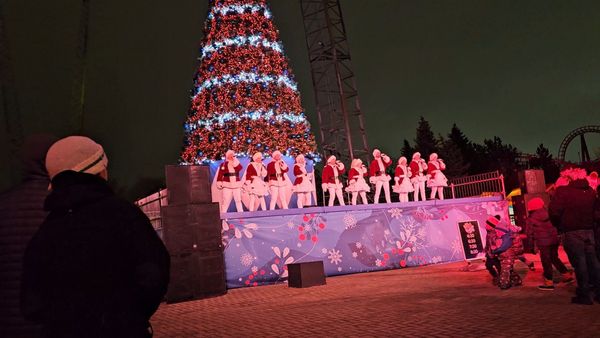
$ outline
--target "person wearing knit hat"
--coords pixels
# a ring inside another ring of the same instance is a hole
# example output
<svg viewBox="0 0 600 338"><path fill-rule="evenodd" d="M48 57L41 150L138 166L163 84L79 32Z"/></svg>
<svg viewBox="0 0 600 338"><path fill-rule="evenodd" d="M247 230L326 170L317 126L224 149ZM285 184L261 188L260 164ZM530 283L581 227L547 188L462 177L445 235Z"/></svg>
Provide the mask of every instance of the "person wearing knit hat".
<svg viewBox="0 0 600 338"><path fill-rule="evenodd" d="M500 215L496 215L493 217L489 217L486 222L486 225L494 229L497 237L496 248L490 252L494 255L498 255L501 265L500 274L498 282L498 286L503 290L509 289L510 287L522 285L521 277L514 270L514 262L523 252L523 247L519 232L521 228L502 221Z"/></svg>
<svg viewBox="0 0 600 338"><path fill-rule="evenodd" d="M21 287L21 311L25 318L42 324L45 337L134 337L149 336L149 320L158 307L166 292L169 278L170 260L167 250L148 219L138 207L115 196L107 181L107 158L102 147L91 139L80 136L71 136L58 141L51 146L46 156L46 167L51 178L51 190L43 206L50 213L25 249Z"/></svg>
<svg viewBox="0 0 600 338"><path fill-rule="evenodd" d="M568 271L566 267L560 259L558 255L558 251L559 241L557 229L551 224L548 212L545 207L545 203L543 199L538 196L528 201L527 206L528 215L526 221L527 236L538 248L543 269L544 283L537 287L541 290L554 290L553 273L553 265L560 272L564 283L570 283L574 281L572 273Z"/></svg>
<svg viewBox="0 0 600 338"><path fill-rule="evenodd" d="M48 151L46 157L46 168L51 180L58 174L68 170L82 173L86 173L100 176L107 179L107 173L108 159L104 151L103 147L88 137L80 136L69 136L58 141L53 144Z"/></svg>

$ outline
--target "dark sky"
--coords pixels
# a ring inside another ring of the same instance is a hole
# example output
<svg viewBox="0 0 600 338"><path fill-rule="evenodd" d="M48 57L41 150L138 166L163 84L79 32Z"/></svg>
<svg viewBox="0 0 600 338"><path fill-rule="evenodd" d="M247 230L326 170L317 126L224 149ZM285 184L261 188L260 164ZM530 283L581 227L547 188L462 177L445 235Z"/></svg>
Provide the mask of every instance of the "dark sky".
<svg viewBox="0 0 600 338"><path fill-rule="evenodd" d="M478 142L496 135L525 152L534 152L538 144L543 143L556 155L560 143L569 131L581 126L600 123L600 1L403 1L381 0L373 1L341 0L370 145L379 147L393 155L398 155L403 138L414 139L417 120L422 114L431 124L435 133L447 134L454 121L473 140ZM182 143L182 124L185 119L207 7L206 0L151 1L91 0L91 10L84 132L104 145L108 153L112 178L121 191L132 197L146 183L162 179L164 164L176 162ZM3 7L25 134L48 132L63 136L73 132L76 119L70 108L72 78L74 71L80 0L37 1L27 0L1 0ZM303 104L311 121L315 121L312 89L299 2L295 0L271 0L270 4L288 57L302 93ZM0 188L8 187L6 136L2 123ZM589 148L600 148L600 135L588 136ZM579 145L575 142L569 149L569 158L576 159Z"/></svg>

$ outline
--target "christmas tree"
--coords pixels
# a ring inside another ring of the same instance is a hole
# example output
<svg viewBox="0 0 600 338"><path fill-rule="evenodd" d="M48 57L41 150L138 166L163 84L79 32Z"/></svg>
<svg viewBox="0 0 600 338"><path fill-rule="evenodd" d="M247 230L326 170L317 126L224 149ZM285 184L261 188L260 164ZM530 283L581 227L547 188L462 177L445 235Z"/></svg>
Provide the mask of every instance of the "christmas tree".
<svg viewBox="0 0 600 338"><path fill-rule="evenodd" d="M234 150L238 156L250 156L257 151L268 153L277 150L289 156L300 154L315 155L316 145L301 104L298 89L279 40L279 34L272 20L272 15L265 0L210 0L208 17L205 24L199 68L195 76L191 104L185 126L184 148L180 160L185 164L199 164L221 159L228 148Z"/></svg>

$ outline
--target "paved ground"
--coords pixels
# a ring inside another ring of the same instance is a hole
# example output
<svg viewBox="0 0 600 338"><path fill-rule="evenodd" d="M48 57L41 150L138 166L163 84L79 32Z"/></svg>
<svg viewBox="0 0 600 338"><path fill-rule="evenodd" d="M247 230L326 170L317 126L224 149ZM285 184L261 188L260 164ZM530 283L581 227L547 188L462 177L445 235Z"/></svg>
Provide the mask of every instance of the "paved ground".
<svg viewBox="0 0 600 338"><path fill-rule="evenodd" d="M544 337L555 336L600 337L600 304L589 306L569 304L576 285L559 285L555 291L541 291L536 288L542 279L541 268L536 256L527 256L536 261L536 271L531 272L522 264L517 265L518 271L525 277L523 286L504 291L492 286L487 271L461 272L464 262L416 268L350 275L328 278L327 285L302 289L288 288L286 284L229 290L224 296L196 301L161 306L152 321L156 337L359 337L378 336L479 337L483 336L506 337Z"/></svg>

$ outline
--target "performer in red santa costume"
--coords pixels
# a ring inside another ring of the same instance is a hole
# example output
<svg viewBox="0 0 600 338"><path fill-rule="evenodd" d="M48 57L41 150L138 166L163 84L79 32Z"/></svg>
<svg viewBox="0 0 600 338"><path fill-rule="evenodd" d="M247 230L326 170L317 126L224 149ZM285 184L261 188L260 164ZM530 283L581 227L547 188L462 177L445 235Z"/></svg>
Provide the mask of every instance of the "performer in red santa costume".
<svg viewBox="0 0 600 338"><path fill-rule="evenodd" d="M322 187L325 192L326 189L329 193L329 201L328 206L333 206L336 195L340 205L345 205L343 195L343 186L340 175L344 173L345 169L344 165L341 161L337 161L336 157L332 155L328 158L327 163L323 170L322 177Z"/></svg>
<svg viewBox="0 0 600 338"><path fill-rule="evenodd" d="M244 176L245 178L245 182L244 187L249 196L249 210L252 211L258 210L257 202L259 203L262 210L267 210L266 207L265 196L268 195L268 187L264 179L267 175L267 170L262 161L262 153L256 152L252 157L252 161L248 165Z"/></svg>
<svg viewBox="0 0 600 338"><path fill-rule="evenodd" d="M427 180L426 172L428 167L426 162L421 158L421 154L419 152L415 152L412 157L412 160L409 166L411 171L410 175L410 180L413 185L414 191L414 201L419 201L419 192L422 201L426 201L425 188L425 183Z"/></svg>
<svg viewBox="0 0 600 338"><path fill-rule="evenodd" d="M271 196L270 206L269 210L274 210L277 202L279 201L281 209L288 209L288 200L287 191L289 187L288 179L286 174L289 170L288 166L281 158L282 154L278 151L274 151L272 155L272 161L268 164L267 169L268 178Z"/></svg>
<svg viewBox="0 0 600 338"><path fill-rule="evenodd" d="M306 169L306 164L305 157L301 154L296 157L293 172L295 177L293 190L297 195L297 204L298 208L303 208L304 206L308 206L312 205L311 194L314 190L313 173L308 173Z"/></svg>
<svg viewBox="0 0 600 338"><path fill-rule="evenodd" d="M376 148L373 152L374 159L371 163L369 169L370 178L370 182L375 185L375 189L374 204L378 204L381 190L383 186L386 202L391 203L390 191L390 187L389 182L391 178L386 172L386 168L392 164L392 160L387 155L383 154Z"/></svg>
<svg viewBox="0 0 600 338"><path fill-rule="evenodd" d="M368 175L368 170L360 159L354 159L351 164L351 168L349 171L348 176L349 184L346 188L346 192L351 192L352 194L351 204L356 206L359 193L364 204L368 204L366 193L370 191L370 187L367 183L365 179Z"/></svg>
<svg viewBox="0 0 600 338"><path fill-rule="evenodd" d="M430 199L435 199L437 194L439 199L442 200L444 199L443 188L447 186L447 180L446 176L441 172L447 168L443 161L436 153L432 153L429 158L428 167L427 171L429 179L427 185L431 190Z"/></svg>
<svg viewBox="0 0 600 338"><path fill-rule="evenodd" d="M408 193L414 191L414 187L410 181L410 176L411 170L408 166L406 157L399 157L398 164L395 170L395 178L394 176L395 183L393 187L393 191L399 194L399 202L409 202Z"/></svg>
<svg viewBox="0 0 600 338"><path fill-rule="evenodd" d="M239 174L242 169L242 165L234 155L235 154L233 150L228 150L225 155L225 159L219 167L217 175L217 188L222 190L222 195L221 212L227 212L231 202L232 198L235 202L237 212L242 212L243 208L241 200L241 183L239 178Z"/></svg>

